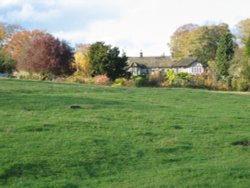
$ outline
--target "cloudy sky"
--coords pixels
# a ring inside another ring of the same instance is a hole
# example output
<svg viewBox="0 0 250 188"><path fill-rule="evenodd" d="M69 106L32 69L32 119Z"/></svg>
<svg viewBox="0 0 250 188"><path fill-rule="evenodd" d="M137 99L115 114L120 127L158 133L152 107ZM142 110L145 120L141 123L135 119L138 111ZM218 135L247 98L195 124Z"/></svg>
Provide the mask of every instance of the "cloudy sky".
<svg viewBox="0 0 250 188"><path fill-rule="evenodd" d="M232 29L238 21L246 18L250 18L250 0L0 0L0 21L14 24L15 23L22 25L26 29L40 29L45 30L60 38L67 40L73 46L77 43L92 43L98 41L104 41L109 44L117 46L125 51L129 56L137 56L142 49L144 55L156 55L169 54L169 49L167 45L170 39L171 34L180 26L184 24L191 23L201 24L227 22Z"/></svg>

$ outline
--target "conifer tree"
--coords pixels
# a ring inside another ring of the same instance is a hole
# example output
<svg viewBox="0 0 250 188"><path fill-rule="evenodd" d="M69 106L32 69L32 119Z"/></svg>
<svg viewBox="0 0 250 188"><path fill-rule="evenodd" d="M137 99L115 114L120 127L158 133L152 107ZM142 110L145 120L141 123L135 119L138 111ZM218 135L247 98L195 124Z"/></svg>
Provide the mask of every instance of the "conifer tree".
<svg viewBox="0 0 250 188"><path fill-rule="evenodd" d="M232 34L229 32L221 36L219 43L218 48L216 52L216 62L219 74L222 76L228 76L229 74L228 70L230 66L230 61L232 60L234 53L234 43Z"/></svg>

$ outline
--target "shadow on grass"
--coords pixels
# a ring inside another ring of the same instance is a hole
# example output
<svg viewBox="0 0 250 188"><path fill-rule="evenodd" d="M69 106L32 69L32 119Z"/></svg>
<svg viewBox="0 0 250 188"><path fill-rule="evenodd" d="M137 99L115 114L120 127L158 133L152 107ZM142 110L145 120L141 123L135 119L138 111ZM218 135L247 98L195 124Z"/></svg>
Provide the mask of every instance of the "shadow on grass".
<svg viewBox="0 0 250 188"><path fill-rule="evenodd" d="M178 145L169 147L161 148L156 148L155 151L156 153L163 154L165 153L166 154L172 153L183 152L190 150L193 148L192 145L186 144L188 145Z"/></svg>
<svg viewBox="0 0 250 188"><path fill-rule="evenodd" d="M248 147L250 146L250 141L246 140L241 140L243 141L236 141L232 143L232 145L237 146L238 145Z"/></svg>
<svg viewBox="0 0 250 188"><path fill-rule="evenodd" d="M45 124L40 127L35 127L27 128L26 131L29 132L39 132L50 131L56 126L49 124Z"/></svg>
<svg viewBox="0 0 250 188"><path fill-rule="evenodd" d="M29 163L25 164L15 164L10 167L7 169L1 174L0 175L0 181L4 183L6 183L9 179L13 178L30 177L36 178L41 177L48 177L54 174L50 167L47 163Z"/></svg>

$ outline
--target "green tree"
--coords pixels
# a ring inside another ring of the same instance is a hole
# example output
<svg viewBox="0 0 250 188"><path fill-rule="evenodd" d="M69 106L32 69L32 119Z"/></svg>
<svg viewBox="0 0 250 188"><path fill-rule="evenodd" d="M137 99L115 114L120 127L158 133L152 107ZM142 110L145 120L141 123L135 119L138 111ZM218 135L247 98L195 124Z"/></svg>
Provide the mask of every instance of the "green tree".
<svg viewBox="0 0 250 188"><path fill-rule="evenodd" d="M10 74L15 70L16 62L3 50L5 49L0 49L0 73L6 73Z"/></svg>
<svg viewBox="0 0 250 188"><path fill-rule="evenodd" d="M88 54L90 64L92 68L92 72L91 74L92 76L101 75L107 75L110 79L114 80L119 77L122 77L126 75L126 71L125 68L127 65L127 57L125 56L121 56L120 58L120 52L118 48L117 47L113 47L113 48L109 45L105 45L105 43L103 42L96 42L89 47Z"/></svg>
<svg viewBox="0 0 250 188"><path fill-rule="evenodd" d="M230 74L230 75L233 79L232 80L232 84L233 88L237 90L246 91L250 89L250 58L246 57L246 54L245 56L242 48L240 48L236 50L236 51L233 59L229 70Z"/></svg>
<svg viewBox="0 0 250 188"><path fill-rule="evenodd" d="M239 22L236 26L238 31L238 35L237 35L239 39L242 46L244 46L245 45L250 34L250 18L243 20Z"/></svg>
<svg viewBox="0 0 250 188"><path fill-rule="evenodd" d="M221 36L229 31L228 26L227 24L214 25L202 26L198 26L193 24L190 24L179 27L176 31L171 38L170 47L172 54L173 59L178 61L179 60L191 57L200 61L205 66L207 66L207 62L211 60L215 60L218 44Z"/></svg>
<svg viewBox="0 0 250 188"><path fill-rule="evenodd" d="M244 50L244 55L248 58L250 58L250 34L246 42Z"/></svg>
<svg viewBox="0 0 250 188"><path fill-rule="evenodd" d="M172 55L173 59L178 61L190 55L190 48L189 48L191 40L191 34L194 30L198 28L200 26L193 24L185 24L187 25L180 26L174 33L171 37L171 40L169 45Z"/></svg>
<svg viewBox="0 0 250 188"><path fill-rule="evenodd" d="M224 35L222 35L220 39L218 48L216 54L216 64L218 68L219 74L222 76L228 76L229 74L228 70L229 70L230 65L230 61L231 61L234 55L234 48L235 46L233 40L233 35L229 32Z"/></svg>

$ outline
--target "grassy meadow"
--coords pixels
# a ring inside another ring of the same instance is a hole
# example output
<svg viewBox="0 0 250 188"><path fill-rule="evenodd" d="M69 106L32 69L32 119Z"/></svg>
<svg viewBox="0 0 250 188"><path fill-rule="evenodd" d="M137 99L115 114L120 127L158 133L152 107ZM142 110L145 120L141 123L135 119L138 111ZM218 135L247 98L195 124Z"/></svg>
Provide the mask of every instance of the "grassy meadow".
<svg viewBox="0 0 250 188"><path fill-rule="evenodd" d="M221 93L202 90L182 89L144 88L117 88L92 86L77 84L58 83L37 81L24 81L8 79L0 79L0 187L15 187L19 188L36 187L60 187L64 188L95 187L121 188L126 187L170 187L223 187L228 188L233 187L248 188L250 184L250 94Z"/></svg>

